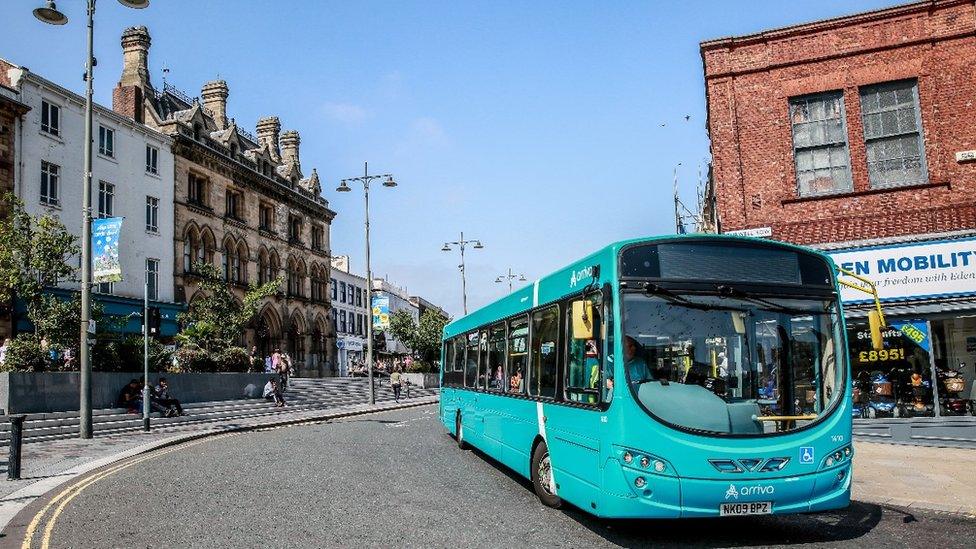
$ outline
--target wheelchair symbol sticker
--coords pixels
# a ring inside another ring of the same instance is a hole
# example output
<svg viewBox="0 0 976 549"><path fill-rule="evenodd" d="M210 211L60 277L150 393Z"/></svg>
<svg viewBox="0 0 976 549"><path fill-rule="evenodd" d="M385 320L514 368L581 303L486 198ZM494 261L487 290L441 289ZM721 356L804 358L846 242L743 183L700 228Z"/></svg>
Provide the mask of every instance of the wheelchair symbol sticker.
<svg viewBox="0 0 976 549"><path fill-rule="evenodd" d="M814 447L801 447L799 453L799 462L802 464L814 464Z"/></svg>

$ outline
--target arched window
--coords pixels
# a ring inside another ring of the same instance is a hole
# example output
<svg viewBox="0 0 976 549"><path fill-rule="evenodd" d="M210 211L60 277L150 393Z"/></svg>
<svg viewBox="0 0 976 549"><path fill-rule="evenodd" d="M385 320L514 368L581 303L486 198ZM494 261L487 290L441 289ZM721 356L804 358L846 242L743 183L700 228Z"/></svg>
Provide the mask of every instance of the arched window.
<svg viewBox="0 0 976 549"><path fill-rule="evenodd" d="M262 247L259 251L258 258L258 284L262 285L273 279L270 276L270 267L268 255L266 249Z"/></svg>
<svg viewBox="0 0 976 549"><path fill-rule="evenodd" d="M200 235L196 227L191 226L185 232L183 246L183 270L186 274L196 272L195 263L203 260L203 247Z"/></svg>
<svg viewBox="0 0 976 549"><path fill-rule="evenodd" d="M287 291L290 297L297 295L297 280L298 276L297 269L297 263L293 259L289 259L287 267Z"/></svg>
<svg viewBox="0 0 976 549"><path fill-rule="evenodd" d="M197 261L201 262L212 263L214 262L214 253L216 245L214 236L211 230L207 227L203 227L200 232L201 246L198 251L197 256Z"/></svg>
<svg viewBox="0 0 976 549"><path fill-rule="evenodd" d="M248 283L248 273L249 253L245 243L243 240L238 243L236 255L237 263L237 275L236 280L241 283Z"/></svg>
<svg viewBox="0 0 976 549"><path fill-rule="evenodd" d="M280 270L280 261L276 251L272 251L269 260L269 274L268 279L269 281L278 278Z"/></svg>
<svg viewBox="0 0 976 549"><path fill-rule="evenodd" d="M239 274L239 267L240 265L236 255L236 248L231 240L226 240L224 244L223 255L223 267L224 279L229 282L236 281Z"/></svg>

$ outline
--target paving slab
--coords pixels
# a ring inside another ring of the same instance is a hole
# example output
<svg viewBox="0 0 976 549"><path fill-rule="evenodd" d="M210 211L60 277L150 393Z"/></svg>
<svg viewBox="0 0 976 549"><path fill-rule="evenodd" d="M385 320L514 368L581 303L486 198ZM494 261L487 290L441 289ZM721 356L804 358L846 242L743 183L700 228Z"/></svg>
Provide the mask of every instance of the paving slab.
<svg viewBox="0 0 976 549"><path fill-rule="evenodd" d="M976 450L972 449L931 447L855 441L854 470L852 488L852 499L873 503L954 513L976 516Z"/></svg>

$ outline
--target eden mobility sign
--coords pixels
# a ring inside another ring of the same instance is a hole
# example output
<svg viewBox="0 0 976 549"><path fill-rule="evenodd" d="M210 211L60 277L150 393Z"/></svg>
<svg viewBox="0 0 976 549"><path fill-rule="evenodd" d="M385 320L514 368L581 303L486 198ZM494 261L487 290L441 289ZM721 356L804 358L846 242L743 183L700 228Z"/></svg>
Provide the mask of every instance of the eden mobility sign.
<svg viewBox="0 0 976 549"><path fill-rule="evenodd" d="M869 248L828 252L838 266L868 279L876 284L879 296L883 300L891 300L969 294L976 294L976 238L962 240L942 241L900 246ZM846 287L841 287L841 297L844 302L855 302L866 301L862 293Z"/></svg>

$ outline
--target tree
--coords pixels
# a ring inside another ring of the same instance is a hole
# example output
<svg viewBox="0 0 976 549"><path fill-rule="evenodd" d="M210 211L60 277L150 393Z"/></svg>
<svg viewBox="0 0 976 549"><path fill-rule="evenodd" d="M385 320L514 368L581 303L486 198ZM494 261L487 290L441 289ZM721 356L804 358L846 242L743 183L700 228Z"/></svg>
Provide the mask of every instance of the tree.
<svg viewBox="0 0 976 549"><path fill-rule="evenodd" d="M183 329L177 339L183 344L194 344L208 352L219 353L230 347L236 347L246 327L256 315L263 300L276 294L281 286L282 277L259 286L252 283L241 301L236 298L217 267L208 263L197 263L195 267L203 297L193 303L189 310L179 315L179 321Z"/></svg>
<svg viewBox="0 0 976 549"><path fill-rule="evenodd" d="M419 326L408 312L401 310L394 313L391 317L389 330L392 336L413 350L414 355L421 361L427 364L434 364L440 352L443 330L447 322L445 318L431 310L426 310L420 319Z"/></svg>
<svg viewBox="0 0 976 549"><path fill-rule="evenodd" d="M75 280L77 270L71 258L80 252L76 236L70 234L58 218L52 215L32 216L27 213L21 200L11 193L5 193L0 199L3 208L8 212L8 216L0 220L0 303L12 304L18 299L25 304L27 316L35 326L36 336L48 338L49 343L64 346L77 343L77 331L80 320L80 307L45 293L43 289L55 286L60 282ZM72 321L74 325L74 337L69 336Z"/></svg>
<svg viewBox="0 0 976 549"><path fill-rule="evenodd" d="M421 316L413 346L415 352L421 360L429 364L433 364L439 357L442 344L443 330L449 320L432 310L429 309Z"/></svg>
<svg viewBox="0 0 976 549"><path fill-rule="evenodd" d="M414 345L418 328L411 315L407 311L399 310L390 315L389 332L392 337L410 349L414 349Z"/></svg>

